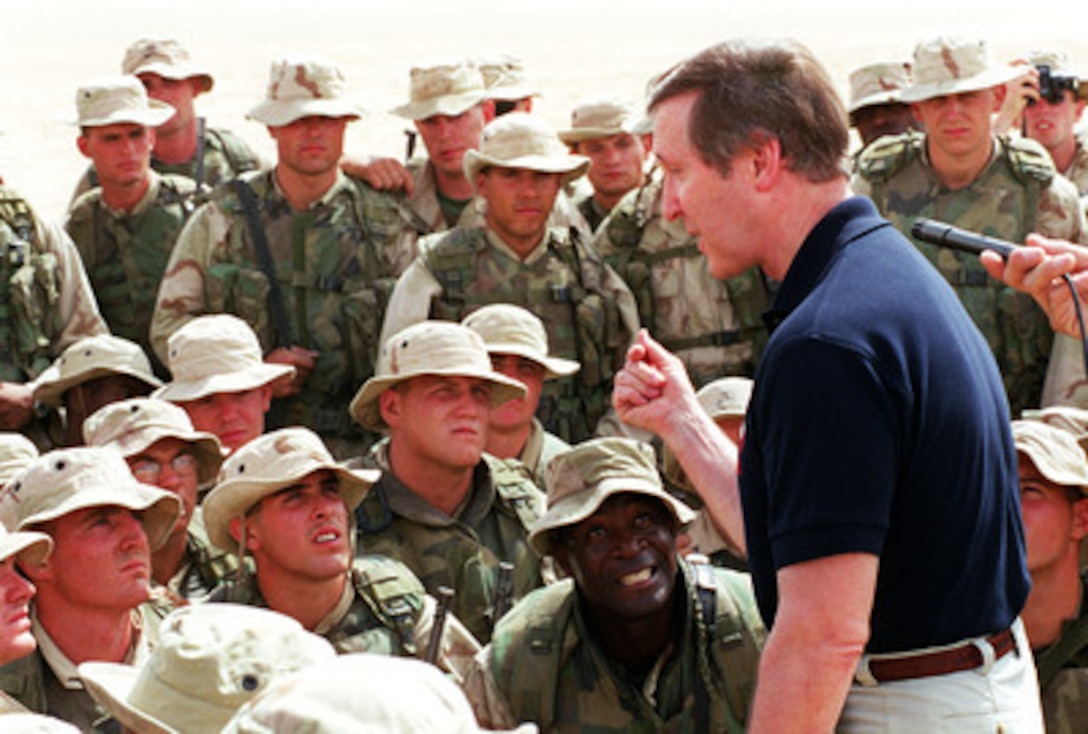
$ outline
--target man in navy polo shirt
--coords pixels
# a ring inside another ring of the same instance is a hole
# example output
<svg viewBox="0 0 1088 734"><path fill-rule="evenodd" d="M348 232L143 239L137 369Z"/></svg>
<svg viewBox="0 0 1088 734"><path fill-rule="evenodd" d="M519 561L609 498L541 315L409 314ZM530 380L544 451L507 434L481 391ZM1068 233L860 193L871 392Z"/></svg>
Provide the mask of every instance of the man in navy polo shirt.
<svg viewBox="0 0 1088 734"><path fill-rule="evenodd" d="M826 72L806 49L790 41L758 46L733 41L705 50L671 70L653 91L654 149L666 172L664 214L683 218L718 279L758 266L782 285L767 319L773 332L756 373L742 456L701 409L680 362L642 333L616 382L613 401L622 420L659 434L678 458L722 532L746 547L762 614L770 633L762 656L750 732L838 731L1043 731L1034 668L1018 616L1029 588L1018 502L1016 461L1002 382L987 345L941 277L866 199L851 197L846 175L847 117Z"/></svg>

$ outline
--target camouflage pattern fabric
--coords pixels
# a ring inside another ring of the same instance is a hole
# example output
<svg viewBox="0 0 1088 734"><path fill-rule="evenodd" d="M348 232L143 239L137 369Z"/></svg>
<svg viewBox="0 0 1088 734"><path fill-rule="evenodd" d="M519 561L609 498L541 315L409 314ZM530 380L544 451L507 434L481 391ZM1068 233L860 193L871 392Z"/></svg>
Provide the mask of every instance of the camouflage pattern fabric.
<svg viewBox="0 0 1088 734"><path fill-rule="evenodd" d="M499 577L499 565L503 560L514 564L512 602L542 584L540 560L527 542L529 526L544 513L545 494L528 479L517 461L507 462L486 455L475 470L473 487L465 508L456 519L441 513L398 481L389 468L384 443L377 446L369 459L383 468L383 474L356 511L358 526L357 553L386 555L407 564L433 596L442 585L455 590L451 610L477 639L485 643L491 636L493 609Z"/></svg>
<svg viewBox="0 0 1088 734"><path fill-rule="evenodd" d="M688 234L682 221L667 221L662 214L663 177L656 170L643 186L625 195L598 229L594 244L601 257L619 273L635 296L642 325L683 361L696 388L727 375L751 376L768 336L761 317L770 303L761 273L756 268L722 282L710 275L708 262L698 250L695 239Z"/></svg>
<svg viewBox="0 0 1088 734"><path fill-rule="evenodd" d="M20 195L11 188L0 186L0 246L3 254L0 263L0 380L21 383L38 376L65 348L81 338L107 332L75 246L61 228L40 219Z"/></svg>
<svg viewBox="0 0 1088 734"><path fill-rule="evenodd" d="M180 176L162 176L152 171L150 185L143 199L129 212L113 211L106 205L100 188L92 189L73 203L65 227L78 248L101 311L112 333L138 344L154 359L149 336L151 317L162 276L178 235L192 210L193 180ZM169 376L163 365L153 360L156 374L161 377Z"/></svg>
<svg viewBox="0 0 1088 734"><path fill-rule="evenodd" d="M565 230L550 230L542 243L525 260L520 258L487 228L474 227L429 237L420 242L421 257L397 282L382 331L386 338L410 324L430 318L458 321L475 309L491 303L515 303L531 311L544 321L553 355L578 361L582 367L577 374L546 382L537 415L546 430L573 444L590 437L610 406L613 373L623 364L627 347L639 325L633 297L616 273L601 262L595 252Z"/></svg>
<svg viewBox="0 0 1088 734"><path fill-rule="evenodd" d="M359 385L372 375L386 300L397 276L414 257L414 234L397 201L341 174L320 202L304 212L293 212L272 180L271 171L244 176L259 202L258 219L265 233L279 286L291 344L282 344L270 314L270 283L259 267L243 207L232 187L219 188L211 201L199 208L181 233L164 276L152 320L151 339L157 355L164 357L167 336L194 317L206 313L231 313L245 320L256 331L264 352L294 344L319 352L314 370L299 395L274 401L267 423L269 430L290 425L304 425L322 436L335 456L342 459L361 453L374 439L351 420L346 408Z"/></svg>
<svg viewBox="0 0 1088 734"><path fill-rule="evenodd" d="M991 161L970 186L956 190L947 189L938 181L925 154L925 136L917 132L877 140L860 157L858 174L854 179L855 192L871 197L883 215L907 236L916 217L927 217L990 236L1021 243L1030 231L1078 242L1085 242L1085 220L1074 187L1056 172L1047 152L1034 141L996 139ZM1002 375L1014 418L1025 408L1039 406L1053 339L1047 317L1031 298L989 278L977 257L915 241L920 250L950 282L971 317L989 343Z"/></svg>
<svg viewBox="0 0 1088 734"><path fill-rule="evenodd" d="M683 596L685 618L663 665L655 667L656 679L638 684L596 643L584 617L573 582L568 579L538 590L521 601L499 624L491 641L476 659L463 686L482 726L503 729L521 722L536 721L542 731L561 733L742 732L755 686L758 657L765 635L747 575L704 566L697 583L694 568L681 562L676 593ZM701 584L713 597L713 625L707 625L698 589ZM709 695L708 721L697 721L696 689L702 689Z"/></svg>
<svg viewBox="0 0 1088 734"><path fill-rule="evenodd" d="M532 424L529 437L518 459L529 474L534 482L541 490L545 492L544 477L545 468L553 457L569 449L570 445L558 437L546 431L538 419L534 418Z"/></svg>
<svg viewBox="0 0 1088 734"><path fill-rule="evenodd" d="M198 167L196 155L191 160L178 164L166 164L152 157L151 168L161 174L173 174L192 179L195 189L201 198L209 190L243 173L255 170L261 165L259 157L242 138L225 129L207 129L204 136L203 159L203 181L197 182ZM72 203L99 184L93 166L89 166L77 184L72 197Z"/></svg>
<svg viewBox="0 0 1088 734"><path fill-rule="evenodd" d="M597 233L601 225L609 214L609 212L603 209L596 201L591 192L589 194L573 201L575 205L587 223L591 231Z"/></svg>
<svg viewBox="0 0 1088 734"><path fill-rule="evenodd" d="M1080 130L1075 133L1076 147L1074 157L1070 167L1062 174L1076 186L1078 193L1082 198L1082 204L1084 201L1084 197L1088 197L1088 131Z"/></svg>
<svg viewBox="0 0 1088 734"><path fill-rule="evenodd" d="M169 590L183 599L198 600L205 598L222 583L236 574L239 564L238 556L219 549L212 544L197 519L201 514L198 506L194 519L190 523L186 549L181 568L166 586Z"/></svg>
<svg viewBox="0 0 1088 734"><path fill-rule="evenodd" d="M1083 603L1088 588L1082 579L1082 606L1080 616L1063 624L1061 635L1054 643L1042 650L1035 650L1036 666L1039 674L1043 711L1047 733L1052 734L1080 734L1088 721L1088 612Z"/></svg>
<svg viewBox="0 0 1088 734"><path fill-rule="evenodd" d="M354 559L347 592L351 597L346 609L334 622L314 630L330 642L339 654L360 653L426 658L437 606L434 599L427 595L418 578L404 564L387 557L365 554ZM480 649L480 645L453 613L446 616L435 664L459 681L469 666L471 660ZM254 578L251 574L243 583L229 581L214 592L209 601L236 603L267 607Z"/></svg>

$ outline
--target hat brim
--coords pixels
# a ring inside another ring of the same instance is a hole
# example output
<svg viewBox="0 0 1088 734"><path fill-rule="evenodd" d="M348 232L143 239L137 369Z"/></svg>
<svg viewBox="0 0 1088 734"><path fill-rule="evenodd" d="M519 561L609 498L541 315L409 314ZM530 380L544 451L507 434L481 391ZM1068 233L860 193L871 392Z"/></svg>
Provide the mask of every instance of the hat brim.
<svg viewBox="0 0 1088 734"><path fill-rule="evenodd" d="M489 342L486 349L491 354L512 355L526 359L542 366L545 370L544 380L551 380L575 374L580 370L580 364L575 361L562 358L546 356L542 357L533 350L523 344L515 343Z"/></svg>
<svg viewBox="0 0 1088 734"><path fill-rule="evenodd" d="M558 136L562 141L568 145L588 140L609 137L616 135L627 134L634 134L632 130L627 126L619 126L617 127L590 127L571 129L565 130L558 132Z"/></svg>
<svg viewBox="0 0 1088 734"><path fill-rule="evenodd" d="M151 374L138 372L137 370L124 367L113 368L101 367L62 378L57 371L58 378L53 379L48 378L38 383L35 392L35 399L48 406L55 408L61 407L63 403L63 394L72 387L96 379L113 375L120 375L134 377L148 385L150 391L163 387L163 382Z"/></svg>
<svg viewBox="0 0 1088 734"><path fill-rule="evenodd" d="M92 697L127 729L145 734L178 734L178 730L130 705L128 700L140 676L141 668L132 665L101 662L85 662L78 666L79 677ZM191 708L195 711L202 708L204 702L194 702Z"/></svg>
<svg viewBox="0 0 1088 734"><path fill-rule="evenodd" d="M633 493L645 495L661 500L671 512L679 527L683 527L695 520L695 513L689 507L672 496L658 484L648 480L631 477L615 477L605 479L594 486L568 496L548 508L544 515L533 525L528 538L530 545L543 556L551 552L551 535L554 530L576 524L593 515L610 496L625 493Z"/></svg>
<svg viewBox="0 0 1088 734"><path fill-rule="evenodd" d="M527 86L505 86L486 89L487 98L492 100L514 102L531 97L538 98L542 96L540 92Z"/></svg>
<svg viewBox="0 0 1088 734"><path fill-rule="evenodd" d="M188 381L176 380L166 384L154 392L151 397L178 403L196 400L213 394L241 392L260 388L282 377L295 374L294 366L271 363L259 363L241 371L211 375L197 380Z"/></svg>
<svg viewBox="0 0 1088 734"><path fill-rule="evenodd" d="M1022 70L1012 66L997 66L979 74L967 78L944 80L939 82L925 83L915 83L901 92L901 102L910 104L948 95L977 91L1004 84L1019 76Z"/></svg>
<svg viewBox="0 0 1088 734"><path fill-rule="evenodd" d="M182 81L192 79L198 79L202 92L210 92L214 86L214 78L208 71L190 64L170 64L158 62L153 62L134 69L131 73L136 76L145 73L150 73L174 81Z"/></svg>
<svg viewBox="0 0 1088 734"><path fill-rule="evenodd" d="M868 95L852 102L848 109L848 114L852 117L855 112L867 107L900 104L906 104L902 99L902 90L891 90L889 91L883 91Z"/></svg>
<svg viewBox="0 0 1088 734"><path fill-rule="evenodd" d="M339 490L349 510L353 512L361 502L370 488L381 476L380 470L370 469L349 469L339 464L320 461L308 457L307 461L297 464L295 469L274 479L234 478L216 485L202 502L202 513L205 529L211 542L222 550L237 551L237 543L231 536L229 526L233 518L243 516L261 500L291 485L314 472L325 470L334 472L339 480Z"/></svg>
<svg viewBox="0 0 1088 734"><path fill-rule="evenodd" d="M523 398L528 391L522 383L496 372L484 372L460 369L435 369L437 370L417 371L390 376L370 378L360 389L349 405L349 411L353 418L368 430L381 431L387 427L381 415L378 397L386 390L402 382L425 375L477 378L491 382L490 403L493 408L516 398Z"/></svg>
<svg viewBox="0 0 1088 734"><path fill-rule="evenodd" d="M176 112L174 107L155 99L148 99L148 109L140 110L118 110L103 117L83 119L76 118L75 124L81 127L101 127L116 124L135 124L150 127L158 127L173 117Z"/></svg>
<svg viewBox="0 0 1088 734"><path fill-rule="evenodd" d="M463 166L466 176L475 188L475 180L478 173L489 166L516 169L525 169L545 173L562 174L561 184L565 185L579 178L586 173L591 163L589 159L583 156L574 154L562 156L529 155L502 160L483 154L476 150L467 150L464 156Z"/></svg>
<svg viewBox="0 0 1088 734"><path fill-rule="evenodd" d="M64 501L48 510L25 516L19 520L16 530L22 531L40 523L51 521L75 511L94 507L117 506L139 513L151 551L155 551L165 543L182 511L181 501L176 495L156 487L139 482L134 478L127 486L86 486L66 497Z"/></svg>
<svg viewBox="0 0 1088 734"><path fill-rule="evenodd" d="M410 102L392 109L391 113L406 119L415 121L424 120L437 115L456 116L489 99L487 91L482 89L466 93L446 95L416 102Z"/></svg>
<svg viewBox="0 0 1088 734"><path fill-rule="evenodd" d="M353 102L340 98L330 99L265 100L253 108L245 115L248 118L271 127L283 127L305 117L347 118L354 121L365 115L365 109Z"/></svg>
<svg viewBox="0 0 1088 734"><path fill-rule="evenodd" d="M5 560L14 556L24 563L31 565L39 565L47 559L53 549L53 541L47 534L35 531L18 531L0 536L0 560Z"/></svg>

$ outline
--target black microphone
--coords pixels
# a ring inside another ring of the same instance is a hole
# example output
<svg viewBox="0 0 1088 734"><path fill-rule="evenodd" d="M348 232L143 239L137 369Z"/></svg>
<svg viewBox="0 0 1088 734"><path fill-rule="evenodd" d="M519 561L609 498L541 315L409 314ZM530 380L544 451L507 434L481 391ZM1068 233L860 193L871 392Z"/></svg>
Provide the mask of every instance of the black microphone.
<svg viewBox="0 0 1088 734"><path fill-rule="evenodd" d="M955 227L945 223L923 218L917 218L911 228L911 235L916 239L929 243L977 255L984 250L991 250L996 252L1005 260L1018 245L1004 240L993 238Z"/></svg>

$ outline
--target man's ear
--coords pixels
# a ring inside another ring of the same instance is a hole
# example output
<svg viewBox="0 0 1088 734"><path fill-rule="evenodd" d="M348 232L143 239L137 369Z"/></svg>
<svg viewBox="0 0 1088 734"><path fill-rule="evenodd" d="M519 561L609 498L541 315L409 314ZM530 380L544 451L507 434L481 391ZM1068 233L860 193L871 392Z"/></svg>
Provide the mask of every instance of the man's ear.
<svg viewBox="0 0 1088 734"><path fill-rule="evenodd" d="M755 141L750 151L755 186L757 191L768 191L777 181L783 165L781 143L776 137L766 136L759 140Z"/></svg>
<svg viewBox="0 0 1088 734"><path fill-rule="evenodd" d="M558 543L553 541L550 545L550 554L554 559L556 563L565 575L569 577L573 575L570 561L568 549L564 543Z"/></svg>
<svg viewBox="0 0 1088 734"><path fill-rule="evenodd" d="M88 140L86 136L81 133L77 138L77 147L81 154L88 158L92 157L91 156L88 150Z"/></svg>
<svg viewBox="0 0 1088 734"><path fill-rule="evenodd" d="M1088 536L1088 497L1082 497L1073 503L1072 508L1073 512L1072 527L1072 537L1078 541Z"/></svg>
<svg viewBox="0 0 1088 734"><path fill-rule="evenodd" d="M235 517L230 520L229 529L230 534L237 543L242 536L243 528L243 524L246 520L240 517ZM260 547L260 539L253 533L251 528L245 527L245 550L252 551Z"/></svg>
<svg viewBox="0 0 1088 734"><path fill-rule="evenodd" d="M391 387L382 392L378 398L380 413L383 420L388 426L393 427L400 425L401 421L402 409L401 397L396 387Z"/></svg>

